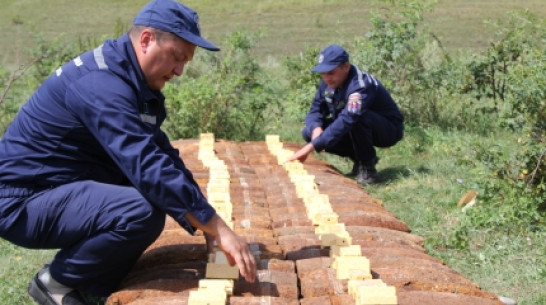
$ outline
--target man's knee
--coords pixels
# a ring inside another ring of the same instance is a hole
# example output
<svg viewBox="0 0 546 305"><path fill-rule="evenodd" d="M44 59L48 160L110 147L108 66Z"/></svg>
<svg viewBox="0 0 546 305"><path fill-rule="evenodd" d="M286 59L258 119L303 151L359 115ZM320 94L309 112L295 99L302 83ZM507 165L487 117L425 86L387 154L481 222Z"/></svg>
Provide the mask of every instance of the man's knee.
<svg viewBox="0 0 546 305"><path fill-rule="evenodd" d="M127 229L133 232L138 234L135 235L141 235L143 238L148 239L152 242L159 236L163 229L165 224L165 213L156 208L152 205L147 202L144 202L134 209L134 214L130 215L130 218L127 219Z"/></svg>
<svg viewBox="0 0 546 305"><path fill-rule="evenodd" d="M305 141L309 143L311 141L312 133L312 132L308 126L306 125L302 130L302 137Z"/></svg>

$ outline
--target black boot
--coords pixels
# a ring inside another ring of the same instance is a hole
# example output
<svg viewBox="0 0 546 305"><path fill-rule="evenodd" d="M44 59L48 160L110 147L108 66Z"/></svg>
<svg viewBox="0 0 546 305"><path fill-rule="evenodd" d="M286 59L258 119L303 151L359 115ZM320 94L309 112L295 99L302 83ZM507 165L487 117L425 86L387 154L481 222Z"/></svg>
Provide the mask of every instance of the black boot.
<svg viewBox="0 0 546 305"><path fill-rule="evenodd" d="M107 297L98 297L84 294L77 290L59 283L52 278L49 269L49 265L45 265L36 275L31 281L28 287L28 293L38 304L43 305L105 305Z"/></svg>
<svg viewBox="0 0 546 305"><path fill-rule="evenodd" d="M372 159L372 160L364 162L360 162L360 165L358 166L358 170L356 178L357 183L361 184L362 185L368 185L377 183L379 180L379 176L377 171L375 167L378 161L378 157L376 157Z"/></svg>

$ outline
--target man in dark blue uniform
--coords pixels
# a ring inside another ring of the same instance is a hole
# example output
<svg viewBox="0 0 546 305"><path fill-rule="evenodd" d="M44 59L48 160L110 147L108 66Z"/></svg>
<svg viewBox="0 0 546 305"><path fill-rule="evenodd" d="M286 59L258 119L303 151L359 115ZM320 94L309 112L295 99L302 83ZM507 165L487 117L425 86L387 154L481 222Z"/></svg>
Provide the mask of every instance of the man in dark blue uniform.
<svg viewBox="0 0 546 305"><path fill-rule="evenodd" d="M304 140L309 143L290 157L289 161L296 160L305 161L306 157L314 150L318 152L324 151L350 158L355 162L351 174L356 175L357 182L363 185L377 183L378 175L375 165L379 161L374 147L391 147L403 138L403 117L394 101L389 93L381 83L371 75L363 72L349 62L349 55L341 46L331 45L322 50L319 56L318 63L311 71L322 74L322 80L317 91L308 114L305 120L305 126L302 132Z"/></svg>
<svg viewBox="0 0 546 305"><path fill-rule="evenodd" d="M135 18L131 30L116 40L108 40L96 49L82 54L56 70L37 90L22 108L0 141L0 237L21 246L31 248L60 248L52 262L40 270L29 286L29 294L40 304L86 304L87 296L105 297L115 290L145 249L156 239L163 229L166 213L191 233L200 228L204 232L209 245L215 241L233 264L237 264L242 276L252 282L256 274L256 264L246 242L232 231L209 204L175 149L160 128L166 116L164 98L160 90L169 79L182 74L185 64L192 59L197 46L213 51L219 50L215 45L201 37L197 14L191 9L173 0L154 0L146 5Z"/></svg>

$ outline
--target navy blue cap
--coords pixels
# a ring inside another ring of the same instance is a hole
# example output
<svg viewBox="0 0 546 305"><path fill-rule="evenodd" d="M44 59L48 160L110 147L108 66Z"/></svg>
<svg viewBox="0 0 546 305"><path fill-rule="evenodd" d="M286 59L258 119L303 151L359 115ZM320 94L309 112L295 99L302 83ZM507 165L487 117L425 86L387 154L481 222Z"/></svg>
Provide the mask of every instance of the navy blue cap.
<svg viewBox="0 0 546 305"><path fill-rule="evenodd" d="M197 13L192 9L176 1L170 0L154 0L145 5L133 21L133 25L140 25L157 29L172 33L193 44L211 51L217 51L221 50L217 46L201 37L199 23L199 19Z"/></svg>
<svg viewBox="0 0 546 305"><path fill-rule="evenodd" d="M314 72L323 73L328 72L332 70L338 66L344 63L349 61L349 55L341 46L337 45L329 45L321 51L319 56L317 65L310 71Z"/></svg>

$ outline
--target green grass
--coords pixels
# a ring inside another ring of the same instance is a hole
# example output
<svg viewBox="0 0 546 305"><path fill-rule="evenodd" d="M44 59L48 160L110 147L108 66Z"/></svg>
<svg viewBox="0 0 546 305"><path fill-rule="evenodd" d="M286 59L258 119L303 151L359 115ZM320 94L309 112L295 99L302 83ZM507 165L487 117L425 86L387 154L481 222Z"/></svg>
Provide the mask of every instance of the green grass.
<svg viewBox="0 0 546 305"><path fill-rule="evenodd" d="M237 30L263 33L263 38L254 50L261 63L274 63L282 60L284 56L297 54L307 47L322 47L331 43L342 43L364 35L369 29L370 10L377 10L388 16L392 12L385 8L384 1L343 0L312 0L296 1L292 0L260 1L250 0L232 1L190 0L183 2L199 12L203 35L222 45L222 40L227 34ZM38 0L2 0L2 10L0 10L0 28L5 35L0 43L0 65L12 65L24 62L20 54L35 44L34 34L42 33L48 39L64 34L67 39L75 40L79 37L92 37L111 36L116 22L129 26L134 16L147 0L94 0L69 1L65 0L50 0L46 2ZM461 0L439 0L434 11L426 15L425 23L434 34L441 38L445 47L453 51L466 48L479 49L486 47L496 31L483 22L487 19L505 19L510 11L528 9L539 16L546 17L546 2L539 0L514 1L506 0L481 0L477 1Z"/></svg>
<svg viewBox="0 0 546 305"><path fill-rule="evenodd" d="M30 250L16 246L0 238L0 304L8 304L27 305L35 304L27 294L27 287L30 280L41 267L45 263L49 262L53 258L54 250Z"/></svg>

